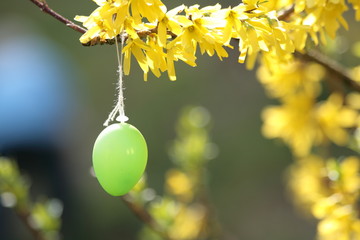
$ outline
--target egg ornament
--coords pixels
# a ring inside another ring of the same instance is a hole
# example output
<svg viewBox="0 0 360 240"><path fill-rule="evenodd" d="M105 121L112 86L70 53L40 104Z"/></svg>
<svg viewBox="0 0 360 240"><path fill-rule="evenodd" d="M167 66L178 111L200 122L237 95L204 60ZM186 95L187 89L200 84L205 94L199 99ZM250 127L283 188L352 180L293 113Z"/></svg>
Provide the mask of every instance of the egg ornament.
<svg viewBox="0 0 360 240"><path fill-rule="evenodd" d="M93 166L95 174L102 188L109 194L113 196L120 196L129 192L136 184L142 176L146 167L148 155L148 151L146 142L143 136L139 130L130 124L126 123L114 123L103 130L96 139L93 150Z"/></svg>

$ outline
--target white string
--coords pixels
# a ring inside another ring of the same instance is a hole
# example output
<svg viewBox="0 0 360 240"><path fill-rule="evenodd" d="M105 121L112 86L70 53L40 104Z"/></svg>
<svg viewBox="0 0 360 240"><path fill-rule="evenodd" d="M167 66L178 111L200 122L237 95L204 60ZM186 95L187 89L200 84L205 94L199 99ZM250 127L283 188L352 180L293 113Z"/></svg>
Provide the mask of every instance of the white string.
<svg viewBox="0 0 360 240"><path fill-rule="evenodd" d="M122 54L120 54L119 50L117 37L115 37L116 51L117 55L118 67L118 84L117 88L118 92L118 98L117 103L112 111L109 115L107 119L104 124L104 126L108 126L110 122L114 121L114 120L116 116L119 112L119 116L115 119L118 121L122 123L126 122L129 118L125 115L125 111L123 90L123 70L122 68L123 58ZM124 39L124 34L120 34L121 38L121 49L123 49Z"/></svg>

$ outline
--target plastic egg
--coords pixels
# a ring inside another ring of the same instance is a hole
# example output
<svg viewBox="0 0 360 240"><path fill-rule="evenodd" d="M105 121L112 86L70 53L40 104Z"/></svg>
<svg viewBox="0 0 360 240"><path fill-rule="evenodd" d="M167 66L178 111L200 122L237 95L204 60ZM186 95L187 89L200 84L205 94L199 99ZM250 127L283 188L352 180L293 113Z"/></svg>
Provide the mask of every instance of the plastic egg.
<svg viewBox="0 0 360 240"><path fill-rule="evenodd" d="M138 129L131 125L126 123L115 123L105 128L99 135L95 142L93 150L93 165L95 174L100 184L106 192L113 196L120 196L129 192L136 184L140 179L145 169L147 161L148 153L146 141Z"/></svg>

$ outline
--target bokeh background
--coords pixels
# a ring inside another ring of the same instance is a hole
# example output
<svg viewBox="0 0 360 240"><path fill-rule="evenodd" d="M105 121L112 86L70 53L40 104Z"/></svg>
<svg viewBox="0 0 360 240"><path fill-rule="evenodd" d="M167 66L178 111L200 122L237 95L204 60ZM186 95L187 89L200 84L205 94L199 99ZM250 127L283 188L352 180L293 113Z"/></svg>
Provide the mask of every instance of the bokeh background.
<svg viewBox="0 0 360 240"><path fill-rule="evenodd" d="M117 64L114 46L83 47L78 40L80 35L42 12L28 0L2 1L0 11L0 102L0 147L0 153L15 157L23 171L32 182L32 194L34 198L44 195L61 199L64 203L63 236L66 240L85 239L89 240L136 239L141 224L120 199L107 195L90 173L92 146L115 102ZM145 83L140 69L134 61L130 75L125 78L126 113L130 120L145 136L149 149L149 159L146 172L150 186L160 195L163 190L165 171L172 166L168 153L169 143L175 136L174 128L181 109L189 105L199 105L208 109L212 117L211 140L218 145L219 153L209 164L209 194L224 232L225 239L274 240L294 240L315 239L315 221L303 217L293 207L285 191L284 172L291 163L291 156L287 148L280 142L264 139L261 134L261 110L267 105L272 104L257 81L255 71L247 71L244 66L237 63L238 50L229 50L230 57L221 61L215 57L199 56L196 69L180 62L176 64L178 81L168 81L166 74L158 79L151 75ZM1 220L0 239L6 240L27 239L31 237L11 209L0 207ZM87 15L97 6L91 1L49 0L48 4L55 10L71 19L76 15ZM194 1L163 1L170 8L184 3L188 5L199 3ZM351 42L354 34L349 34L340 41L338 46L345 46L343 52L348 50L346 39ZM222 6L237 5L238 1L221 1ZM340 59L345 63L353 61L345 56ZM218 1L210 0L205 3L215 5Z"/></svg>

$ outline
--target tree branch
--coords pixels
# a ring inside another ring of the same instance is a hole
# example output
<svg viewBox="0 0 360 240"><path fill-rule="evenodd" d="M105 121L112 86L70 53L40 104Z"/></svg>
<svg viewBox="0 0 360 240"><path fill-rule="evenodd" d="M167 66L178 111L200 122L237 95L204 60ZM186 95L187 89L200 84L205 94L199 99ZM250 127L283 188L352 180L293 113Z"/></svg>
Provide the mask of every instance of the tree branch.
<svg viewBox="0 0 360 240"><path fill-rule="evenodd" d="M41 11L50 15L59 21L63 23L67 26L80 33L84 34L86 31L86 29L85 29L66 18L61 15L50 8L46 2L47 1L41 0L29 0L39 7Z"/></svg>
<svg viewBox="0 0 360 240"><path fill-rule="evenodd" d="M140 205L134 203L130 194L127 194L127 195L120 197L127 206L138 218L140 220L146 224L146 225L163 238L167 240L171 240L171 238L168 234L156 221L144 207Z"/></svg>
<svg viewBox="0 0 360 240"><path fill-rule="evenodd" d="M288 20L288 19L294 12L295 6L293 5L292 4L289 8L285 9L284 10L279 12L278 15L278 19L283 21Z"/></svg>
<svg viewBox="0 0 360 240"><path fill-rule="evenodd" d="M350 77L347 70L342 66L338 63L327 57L319 52L312 51L304 54L297 52L296 51L294 55L308 61L312 61L317 63L321 65L326 68L329 72L334 74L338 76L346 85L350 87L356 91L360 92L360 85ZM50 8L45 1L37 0L29 0L40 8L44 12L50 15L67 26L80 33L84 34L87 30L83 28L64 17ZM278 20L287 20L294 12L294 5L293 5L278 14ZM109 39L104 42L100 42L100 39L95 39L87 44L82 44L85 46L92 46L98 44L115 44L115 39ZM144 37L149 34L157 32L156 28L144 31L138 31L139 37ZM176 35L170 31L167 33L174 38ZM118 40L121 41L120 37L118 35Z"/></svg>
<svg viewBox="0 0 360 240"><path fill-rule="evenodd" d="M321 65L327 69L329 73L336 75L340 79L349 87L356 91L360 92L360 85L349 75L349 71L337 62L318 51L314 50L311 50L306 53L302 54L304 53L295 52L294 56L308 61L310 61L315 62Z"/></svg>
<svg viewBox="0 0 360 240"><path fill-rule="evenodd" d="M302 59L306 61L310 61L315 62L321 65L326 68L329 73L337 76L339 80L343 82L349 87L358 92L360 92L360 85L349 75L349 71L344 67L337 62L330 58L325 55L319 51L313 50L311 50L305 53L295 52L294 55L296 57ZM279 13L278 18L279 20L283 20L283 21L288 19L294 11L294 5L292 5L292 6Z"/></svg>

